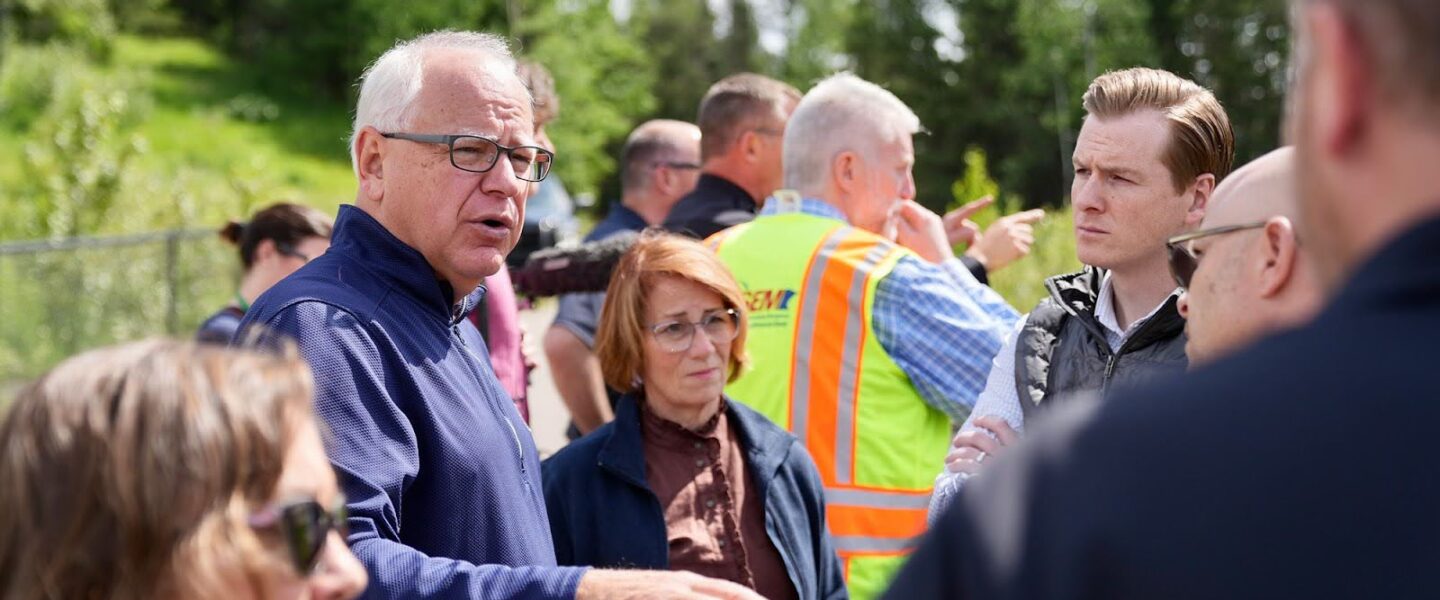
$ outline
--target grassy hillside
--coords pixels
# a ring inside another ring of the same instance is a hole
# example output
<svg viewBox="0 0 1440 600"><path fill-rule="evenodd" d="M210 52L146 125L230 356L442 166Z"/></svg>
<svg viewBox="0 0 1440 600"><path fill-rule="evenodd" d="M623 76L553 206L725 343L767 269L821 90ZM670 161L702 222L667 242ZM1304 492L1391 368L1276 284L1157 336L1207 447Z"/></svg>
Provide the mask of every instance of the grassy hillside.
<svg viewBox="0 0 1440 600"><path fill-rule="evenodd" d="M319 103L284 93L261 94L255 90L256 73L196 39L121 37L117 39L110 61L97 62L54 48L17 48L7 75L9 89L42 89L31 97L47 99L46 105L27 107L34 118L14 117L0 127L0 151L23 160L0 161L0 190L15 190L0 199L20 221L45 220L49 197L70 195L70 189L50 189L43 182L74 169L112 159L123 167L113 190L80 192L75 211L104 214L94 226L60 232L32 222L22 227L0 228L0 236L14 239L72 233L124 233L178 227L218 227L225 219L242 216L279 198L305 203L330 212L353 198L354 187L344 143L348 130L347 108L333 103ZM55 141L67 127L98 138L108 135L112 142L94 148ZM83 177L69 185L84 189ZM11 107L22 116L27 106Z"/></svg>

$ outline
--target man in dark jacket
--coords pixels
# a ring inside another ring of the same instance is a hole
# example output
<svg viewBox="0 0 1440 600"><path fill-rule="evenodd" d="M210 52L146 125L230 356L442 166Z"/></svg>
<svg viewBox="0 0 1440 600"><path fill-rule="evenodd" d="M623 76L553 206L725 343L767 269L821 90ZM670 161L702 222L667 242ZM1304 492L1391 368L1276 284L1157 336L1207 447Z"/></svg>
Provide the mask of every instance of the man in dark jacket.
<svg viewBox="0 0 1440 600"><path fill-rule="evenodd" d="M755 597L741 586L682 573L643 574L556 567L540 485L538 458L530 432L489 366L480 333L465 318L484 293L480 280L498 271L518 238L529 183L545 179L553 156L535 144L531 102L503 39L486 34L444 31L403 42L380 57L362 79L351 149L359 184L356 205L341 208L330 250L256 300L243 324L294 338L315 374L316 409L331 435L330 454L348 496L348 541L370 574L369 598L510 598Z"/></svg>
<svg viewBox="0 0 1440 600"><path fill-rule="evenodd" d="M973 412L956 437L931 501L931 517L939 514L967 478L981 468L981 463L1013 442L1035 412L1070 394L1104 389L1115 384L1132 385L1163 374L1183 371L1186 365L1184 323L1176 309L1177 288L1168 268L1165 240L1199 225L1216 184L1231 171L1235 145L1228 116L1211 92L1170 72L1138 68L1104 74L1093 82L1082 100L1088 115L1078 137L1073 158L1075 173L1072 190L1077 254L1086 267L1082 272L1050 278L1045 284L1050 294L1019 324L1009 342L1000 351Z"/></svg>
<svg viewBox="0 0 1440 600"><path fill-rule="evenodd" d="M1432 345L1440 332L1440 180L1440 5L1430 0L1296 0L1296 98L1289 126L1297 146L1301 241L1331 299L1314 322L1171 381L1059 413L966 489L895 582L889 597L900 599L1137 598L1440 598L1440 510L1440 479L1435 468L1435 422L1440 422Z"/></svg>
<svg viewBox="0 0 1440 600"><path fill-rule="evenodd" d="M666 517L647 480L640 410L633 395L620 398L615 420L568 446L542 464L542 476L557 560L562 565L590 565L663 570L669 568ZM825 527L823 491L814 462L796 438L743 404L731 401L724 404L728 419L737 427L748 471L762 501L766 531L781 556L798 598L836 600L847 597L841 564Z"/></svg>
<svg viewBox="0 0 1440 600"><path fill-rule="evenodd" d="M800 98L800 92L788 84L754 73L738 73L716 82L707 91L700 104L696 123L701 129L701 176L694 190L679 200L670 211L664 222L665 229L703 239L727 227L752 220L758 209L758 204L780 186L782 175L782 144L785 125Z"/></svg>

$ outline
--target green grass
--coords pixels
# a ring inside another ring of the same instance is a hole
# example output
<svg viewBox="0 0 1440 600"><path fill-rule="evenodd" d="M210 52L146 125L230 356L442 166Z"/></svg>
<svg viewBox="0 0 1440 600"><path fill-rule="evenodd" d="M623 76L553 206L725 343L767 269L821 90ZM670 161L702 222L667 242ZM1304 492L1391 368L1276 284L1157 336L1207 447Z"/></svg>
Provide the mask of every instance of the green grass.
<svg viewBox="0 0 1440 600"><path fill-rule="evenodd" d="M344 141L349 126L346 107L290 95L257 93L259 77L250 67L235 63L201 41L178 38L161 39L122 37L117 42L115 58L116 67L141 70L149 76L155 111L136 131L149 142L150 152L139 160L140 168L168 176L187 176L191 179L229 186L239 204L228 206L232 211L247 209L282 198L305 203L333 212L338 204L352 201L355 188ZM231 104L249 99L274 106L274 120L248 121L229 108Z"/></svg>
<svg viewBox="0 0 1440 600"><path fill-rule="evenodd" d="M61 62L30 72L102 91L129 89L128 102L140 108L120 125L121 140L137 139L144 150L125 165L116 199L92 234L134 233L175 228L218 228L228 218L244 217L263 205L282 200L302 202L333 214L339 204L354 201L355 185L344 141L349 125L348 108L333 102L321 102L281 92L260 92L257 74L198 39L121 37L109 63ZM98 345L168 333L182 337L233 294L237 266L233 251L215 237L186 241L177 250L178 265L167 271L164 243L96 251L74 251L0 257L0 345L0 407L7 403L18 382L33 377L62 358ZM28 176L22 151L29 142L43 144L44 117L29 121L0 120L0 148L9 158L0 162L0 205L33 200L4 192L25 189ZM251 120L235 107L241 103L272 107L272 114ZM177 303L172 327L167 311L165 281L174 278Z"/></svg>
<svg viewBox="0 0 1440 600"><path fill-rule="evenodd" d="M349 119L347 107L282 92L259 92L258 75L252 67L233 61L209 45L196 39L120 36L109 64L90 65L100 76L133 82L129 101L142 107L142 118L124 128L123 135L140 140L143 151L128 164L121 194L126 218L112 220L105 233L133 232L178 227L218 227L228 218L241 217L266 204L283 199L308 204L333 214L339 204L353 201L355 185L346 150ZM23 122L19 127L0 127L0 148L18 151L38 134ZM26 175L20 160L0 161L0 190L20 184ZM270 107L270 114L248 120L237 106L258 105Z"/></svg>

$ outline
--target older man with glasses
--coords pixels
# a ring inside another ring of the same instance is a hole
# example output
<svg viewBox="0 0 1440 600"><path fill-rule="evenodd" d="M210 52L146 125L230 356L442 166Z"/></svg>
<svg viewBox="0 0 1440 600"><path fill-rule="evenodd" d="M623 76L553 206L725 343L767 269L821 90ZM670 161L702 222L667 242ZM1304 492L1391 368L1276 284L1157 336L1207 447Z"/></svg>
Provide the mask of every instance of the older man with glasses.
<svg viewBox="0 0 1440 600"><path fill-rule="evenodd" d="M348 541L369 572L372 598L522 598L756 597L742 586L684 573L633 573L557 567L541 486L538 457L531 434L488 363L486 344L466 316L484 295L481 279L498 271L518 238L530 185L547 177L555 155L536 144L532 103L502 38L469 32L438 32L401 43L381 56L363 76L350 147L359 186L355 205L341 207L330 250L257 300L242 325L294 338L315 374L317 411L331 435L330 453L348 499Z"/></svg>

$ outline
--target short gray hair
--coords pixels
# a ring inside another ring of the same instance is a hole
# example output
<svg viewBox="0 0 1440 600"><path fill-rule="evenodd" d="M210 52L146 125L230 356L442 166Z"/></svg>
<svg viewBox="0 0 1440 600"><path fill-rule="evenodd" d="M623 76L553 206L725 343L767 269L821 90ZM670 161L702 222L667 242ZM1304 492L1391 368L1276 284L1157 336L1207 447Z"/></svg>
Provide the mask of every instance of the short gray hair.
<svg viewBox="0 0 1440 600"><path fill-rule="evenodd" d="M797 106L786 127L783 146L784 186L790 189L813 192L823 185L835 156L847 150L871 156L874 145L901 135L912 135L923 130L919 118L906 104L886 89L847 72L842 72L826 78L805 94Z"/></svg>
<svg viewBox="0 0 1440 600"><path fill-rule="evenodd" d="M398 43L385 52L367 68L361 78L359 94L349 144L352 166L358 176L358 158L355 147L360 131L368 125L383 131L399 130L408 127L414 116L413 105L422 88L425 55L431 50L444 49L458 49L473 50L490 55L511 72L516 72L516 61L505 38L492 34L469 31L440 30Z"/></svg>

